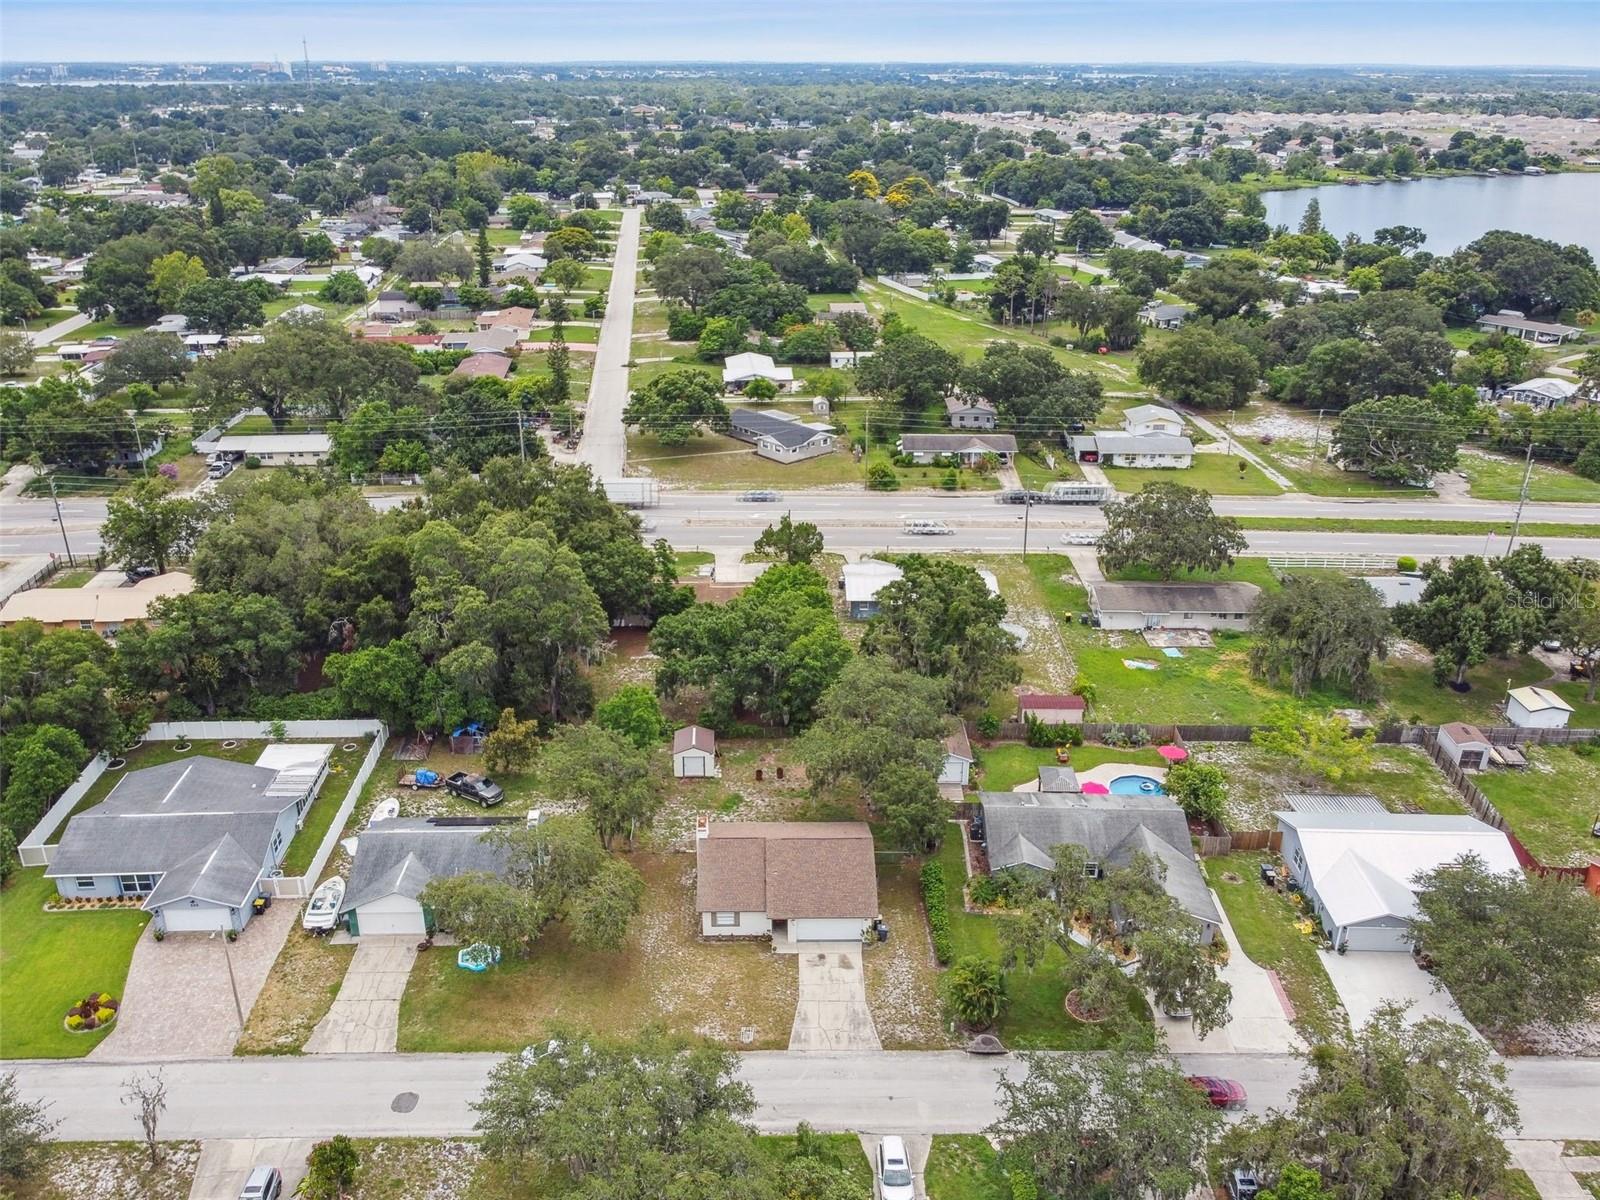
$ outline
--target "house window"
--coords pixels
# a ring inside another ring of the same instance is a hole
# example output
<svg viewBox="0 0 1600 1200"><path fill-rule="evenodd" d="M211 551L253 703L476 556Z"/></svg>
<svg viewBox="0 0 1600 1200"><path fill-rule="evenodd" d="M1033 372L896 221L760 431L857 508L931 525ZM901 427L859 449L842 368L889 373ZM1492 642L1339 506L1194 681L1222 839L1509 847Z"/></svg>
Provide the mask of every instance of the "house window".
<svg viewBox="0 0 1600 1200"><path fill-rule="evenodd" d="M122 894L147 894L155 889L157 877L153 874L144 874L119 875L119 884Z"/></svg>
<svg viewBox="0 0 1600 1200"><path fill-rule="evenodd" d="M1087 878L1098 878L1100 872L1098 862L1094 861L1086 861L1084 865L1084 876Z"/></svg>
<svg viewBox="0 0 1600 1200"><path fill-rule="evenodd" d="M96 880L92 877L77 877L75 880L75 885L78 890L92 890L96 885Z"/></svg>
<svg viewBox="0 0 1600 1200"><path fill-rule="evenodd" d="M1296 866L1303 869L1305 864L1304 856L1301 849L1297 847L1294 852L1293 857Z"/></svg>
<svg viewBox="0 0 1600 1200"><path fill-rule="evenodd" d="M283 845L284 840L281 830L274 833L271 844L271 851L275 859Z"/></svg>
<svg viewBox="0 0 1600 1200"><path fill-rule="evenodd" d="M735 927L739 924L739 916L737 912L716 912L712 914L712 927L726 928Z"/></svg>
<svg viewBox="0 0 1600 1200"><path fill-rule="evenodd" d="M79 620L78 624L79 630L93 630L93 620Z"/></svg>

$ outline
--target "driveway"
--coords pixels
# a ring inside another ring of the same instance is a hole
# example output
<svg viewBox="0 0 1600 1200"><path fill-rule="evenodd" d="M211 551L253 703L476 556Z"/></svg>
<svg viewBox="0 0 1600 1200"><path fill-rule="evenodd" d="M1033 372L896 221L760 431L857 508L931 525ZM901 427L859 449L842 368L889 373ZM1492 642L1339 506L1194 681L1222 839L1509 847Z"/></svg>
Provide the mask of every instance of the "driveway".
<svg viewBox="0 0 1600 1200"><path fill-rule="evenodd" d="M861 946L847 943L819 943L813 948L806 948L796 955L799 965L799 991L789 1050L805 1051L881 1050L881 1045L866 998Z"/></svg>
<svg viewBox="0 0 1600 1200"><path fill-rule="evenodd" d="M1389 1001L1413 1003L1408 1018L1438 1017L1473 1030L1446 990L1434 990L1432 976L1417 968L1410 953L1348 952L1342 955L1332 952L1322 956L1322 960L1354 1029L1365 1024L1379 1005Z"/></svg>
<svg viewBox="0 0 1600 1200"><path fill-rule="evenodd" d="M258 1165L277 1166L283 1175L282 1196L291 1197L307 1171L307 1157L316 1143L316 1139L267 1138L247 1139L210 1139L203 1142L199 1161L191 1188L189 1200L237 1200L251 1168Z"/></svg>
<svg viewBox="0 0 1600 1200"><path fill-rule="evenodd" d="M228 944L220 934L172 933L159 943L153 938L153 923L136 943L116 1027L90 1054L95 1060L154 1061L230 1055L240 1032L239 1011L248 1016L289 931L299 915L298 903L278 901L264 914L251 920L235 942Z"/></svg>
<svg viewBox="0 0 1600 1200"><path fill-rule="evenodd" d="M417 954L415 936L368 936L361 938L337 996L325 1017L319 1022L305 1045L305 1053L318 1054L363 1053L393 1053L396 1048L400 1001Z"/></svg>
<svg viewBox="0 0 1600 1200"><path fill-rule="evenodd" d="M924 1177L926 1165L931 1151L932 1135L899 1132L912 1170L915 1195L921 1200L927 1196ZM890 1130L885 1132L861 1132L858 1136L862 1149L874 1170L873 1195L878 1195L875 1172L877 1148L883 1137L895 1135L896 1131Z"/></svg>
<svg viewBox="0 0 1600 1200"><path fill-rule="evenodd" d="M1274 973L1253 962L1242 949L1220 900L1213 890L1212 897L1222 917L1222 931L1229 948L1229 960L1218 973L1233 989L1228 1023L1202 1039L1196 1036L1192 1021L1169 1018L1153 1005L1156 1026L1164 1034L1168 1049L1176 1053L1282 1053L1306 1048L1291 1022L1291 1006Z"/></svg>

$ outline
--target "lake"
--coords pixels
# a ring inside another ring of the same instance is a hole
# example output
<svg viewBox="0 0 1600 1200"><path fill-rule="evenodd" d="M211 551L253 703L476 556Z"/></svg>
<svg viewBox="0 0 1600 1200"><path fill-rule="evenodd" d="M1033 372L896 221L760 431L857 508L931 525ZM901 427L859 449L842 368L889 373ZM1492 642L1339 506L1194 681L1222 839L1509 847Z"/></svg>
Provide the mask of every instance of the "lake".
<svg viewBox="0 0 1600 1200"><path fill-rule="evenodd" d="M1369 241L1377 228L1404 224L1422 229L1428 236L1422 248L1440 255L1456 250L1492 229L1505 229L1541 237L1563 244L1582 244L1600 261L1600 173L1584 172L1541 176L1453 177L1352 186L1338 185L1262 193L1268 225L1295 228L1313 196L1320 202L1324 228L1341 238L1353 230Z"/></svg>

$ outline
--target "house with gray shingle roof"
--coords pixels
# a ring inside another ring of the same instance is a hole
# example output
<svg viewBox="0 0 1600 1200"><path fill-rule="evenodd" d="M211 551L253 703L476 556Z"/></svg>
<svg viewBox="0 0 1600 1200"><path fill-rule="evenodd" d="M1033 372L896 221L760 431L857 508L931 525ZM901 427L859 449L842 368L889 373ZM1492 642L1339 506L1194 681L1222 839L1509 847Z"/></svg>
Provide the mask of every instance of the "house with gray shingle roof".
<svg viewBox="0 0 1600 1200"><path fill-rule="evenodd" d="M354 862L339 913L354 936L393 935L423 936L434 932L433 913L419 900L424 888L435 878L449 878L472 872L503 873L509 857L503 845L489 836L492 829L509 823L505 818L445 818L391 819L372 826L358 835Z"/></svg>
<svg viewBox="0 0 1600 1200"><path fill-rule="evenodd" d="M1187 821L1175 801L1160 795L1085 794L1080 791L1058 790L1065 780L1052 780L1048 789L1042 773L1039 791L978 793L983 812L986 851L991 871L1012 868L1045 871L1054 869L1054 847L1068 844L1082 847L1089 861L1087 866L1097 874L1128 865L1136 855L1145 855L1163 867L1162 887L1198 925L1200 941L1209 945L1222 919L1193 852Z"/></svg>
<svg viewBox="0 0 1600 1200"><path fill-rule="evenodd" d="M254 765L200 756L127 772L102 802L72 818L52 853L46 873L63 897L138 897L164 932L238 930L248 922L263 879L279 866L304 814L325 777L329 746L306 746L306 762L285 766Z"/></svg>

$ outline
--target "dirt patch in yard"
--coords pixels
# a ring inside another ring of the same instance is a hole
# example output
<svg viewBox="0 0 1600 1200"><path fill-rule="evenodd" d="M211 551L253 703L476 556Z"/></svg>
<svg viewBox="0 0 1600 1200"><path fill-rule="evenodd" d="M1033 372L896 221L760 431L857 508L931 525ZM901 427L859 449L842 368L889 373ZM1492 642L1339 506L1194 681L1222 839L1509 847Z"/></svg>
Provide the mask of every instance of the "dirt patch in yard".
<svg viewBox="0 0 1600 1200"><path fill-rule="evenodd" d="M878 895L883 917L890 930L889 942L867 947L864 959L869 1006L884 1050L922 1050L947 1048L956 1044L943 1019L938 991L939 972L934 960L920 898L918 867L913 864L879 864Z"/></svg>
<svg viewBox="0 0 1600 1200"><path fill-rule="evenodd" d="M185 1141L161 1143L161 1162L154 1168L149 1167L147 1150L142 1143L127 1141L109 1142L59 1142L48 1145L39 1171L27 1180L13 1185L5 1194L19 1200L78 1200L90 1196L101 1200L185 1200L189 1196L200 1154L200 1143Z"/></svg>
<svg viewBox="0 0 1600 1200"><path fill-rule="evenodd" d="M297 927L291 930L247 1021L233 1053L243 1055L299 1053L318 1021L326 1014L341 985L355 949L354 945L334 945Z"/></svg>
<svg viewBox="0 0 1600 1200"><path fill-rule="evenodd" d="M557 1025L574 1026L609 1035L633 1035L652 1022L677 1032L699 1035L733 1048L782 1048L787 1046L797 993L797 970L789 957L775 955L764 941L702 941L693 904L694 859L688 854L637 852L627 859L646 879L644 909L620 952L591 952L574 947L560 926L550 929L527 959L509 959L481 976L458 969L453 954L422 955L413 971L401 1008L399 1047L401 1051L509 1051L544 1037Z"/></svg>

